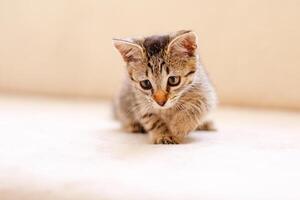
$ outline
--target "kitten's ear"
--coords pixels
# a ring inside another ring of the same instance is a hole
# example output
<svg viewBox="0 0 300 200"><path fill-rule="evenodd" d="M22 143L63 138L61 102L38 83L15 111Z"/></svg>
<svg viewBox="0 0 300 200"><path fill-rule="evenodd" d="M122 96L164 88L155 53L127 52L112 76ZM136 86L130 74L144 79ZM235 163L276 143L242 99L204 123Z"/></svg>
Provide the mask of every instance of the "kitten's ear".
<svg viewBox="0 0 300 200"><path fill-rule="evenodd" d="M183 58L187 58L195 55L195 54L197 47L197 37L195 33L190 31L181 31L173 38L169 44L167 49L167 53L171 55L171 56L175 56Z"/></svg>
<svg viewBox="0 0 300 200"><path fill-rule="evenodd" d="M137 62L142 60L143 56L143 50L141 46L137 44L130 41L119 39L113 39L113 43L115 47L120 53L123 58L124 61L128 63L131 62Z"/></svg>

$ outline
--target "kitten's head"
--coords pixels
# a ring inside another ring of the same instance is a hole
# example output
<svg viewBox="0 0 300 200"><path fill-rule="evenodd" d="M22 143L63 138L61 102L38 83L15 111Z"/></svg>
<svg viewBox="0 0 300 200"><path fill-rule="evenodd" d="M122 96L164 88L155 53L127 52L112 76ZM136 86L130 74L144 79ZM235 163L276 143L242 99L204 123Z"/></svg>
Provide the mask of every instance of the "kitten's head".
<svg viewBox="0 0 300 200"><path fill-rule="evenodd" d="M143 96L157 108L168 108L175 104L185 89L189 87L192 83L196 69L197 62L196 53L197 46L195 33L190 31L180 31L172 34L159 36L152 36L140 39L114 39L114 45L118 51L119 51L127 65L128 74L132 84L135 87L139 94Z"/></svg>

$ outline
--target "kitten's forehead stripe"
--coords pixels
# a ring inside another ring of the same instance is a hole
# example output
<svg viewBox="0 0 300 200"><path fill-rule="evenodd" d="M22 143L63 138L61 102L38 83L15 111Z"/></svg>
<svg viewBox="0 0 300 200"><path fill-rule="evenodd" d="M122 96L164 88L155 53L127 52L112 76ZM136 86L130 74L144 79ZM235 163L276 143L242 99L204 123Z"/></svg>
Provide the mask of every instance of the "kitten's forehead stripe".
<svg viewBox="0 0 300 200"><path fill-rule="evenodd" d="M151 70L151 71L153 75L153 66L149 63L151 62L148 62L148 66Z"/></svg>
<svg viewBox="0 0 300 200"><path fill-rule="evenodd" d="M160 73L162 73L163 68L165 65L164 59L163 61L162 59L160 66Z"/></svg>
<svg viewBox="0 0 300 200"><path fill-rule="evenodd" d="M145 73L148 78L148 68Z"/></svg>
<svg viewBox="0 0 300 200"><path fill-rule="evenodd" d="M145 38L143 45L145 47L146 51L149 56L150 57L158 54L166 47L169 42L169 36L165 35L167 36L152 36Z"/></svg>
<svg viewBox="0 0 300 200"><path fill-rule="evenodd" d="M166 71L167 75L170 73L169 68L170 67L166 66Z"/></svg>

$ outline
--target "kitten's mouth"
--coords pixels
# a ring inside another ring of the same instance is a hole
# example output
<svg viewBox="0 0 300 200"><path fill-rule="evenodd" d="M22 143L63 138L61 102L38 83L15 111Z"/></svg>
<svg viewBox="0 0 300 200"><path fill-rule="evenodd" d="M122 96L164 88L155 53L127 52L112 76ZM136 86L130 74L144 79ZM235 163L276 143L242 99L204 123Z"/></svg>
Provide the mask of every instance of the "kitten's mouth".
<svg viewBox="0 0 300 200"><path fill-rule="evenodd" d="M159 102L155 101L158 106L161 107L165 107L166 102Z"/></svg>
<svg viewBox="0 0 300 200"><path fill-rule="evenodd" d="M153 99L153 104L156 109L167 109L171 108L174 104L174 101L170 100L172 99L167 99L165 103L162 105L161 105Z"/></svg>
<svg viewBox="0 0 300 200"><path fill-rule="evenodd" d="M165 104L161 106L161 104L160 106L157 102L153 102L154 108L156 108L158 110L166 110L174 106L174 102L173 102L169 100L165 103Z"/></svg>

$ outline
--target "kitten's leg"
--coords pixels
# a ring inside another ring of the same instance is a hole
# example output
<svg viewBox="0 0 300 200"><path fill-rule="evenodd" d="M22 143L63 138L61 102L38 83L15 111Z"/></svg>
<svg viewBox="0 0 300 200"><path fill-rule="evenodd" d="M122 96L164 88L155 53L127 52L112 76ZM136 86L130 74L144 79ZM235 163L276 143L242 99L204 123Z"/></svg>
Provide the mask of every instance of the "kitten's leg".
<svg viewBox="0 0 300 200"><path fill-rule="evenodd" d="M177 136L182 137L186 136L189 132L194 131L201 123L203 119L207 112L205 104L200 100L195 98L193 99L189 99L189 103L182 104L181 107L180 112L174 112L172 118L169 123L169 127L172 134Z"/></svg>
<svg viewBox="0 0 300 200"><path fill-rule="evenodd" d="M177 144L181 143L181 138L171 134L166 123L160 118L156 115L151 113L147 114L146 114L141 117L141 122L145 128L145 129L149 134L151 139L154 144Z"/></svg>
<svg viewBox="0 0 300 200"><path fill-rule="evenodd" d="M217 130L215 126L214 122L209 120L210 121L205 121L196 128L196 130L203 131L215 131Z"/></svg>
<svg viewBox="0 0 300 200"><path fill-rule="evenodd" d="M122 129L127 132L136 133L146 133L145 129L144 128L141 123L137 122L134 118L132 114L131 116L130 113L126 112L128 113L123 112L119 112L118 118L122 125Z"/></svg>
<svg viewBox="0 0 300 200"><path fill-rule="evenodd" d="M129 123L126 123L123 127L123 128L126 132L139 133L146 133L146 132L143 126L138 122L133 122Z"/></svg>
<svg viewBox="0 0 300 200"><path fill-rule="evenodd" d="M131 92L130 88L125 85L123 91L122 89L119 95L116 99L114 103L114 114L119 121L120 121L122 125L122 129L127 132L138 133L145 133L144 127L136 120L135 114L137 110L138 105L135 100L132 93Z"/></svg>

